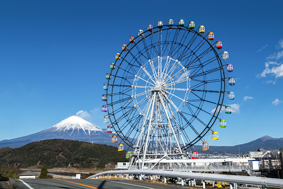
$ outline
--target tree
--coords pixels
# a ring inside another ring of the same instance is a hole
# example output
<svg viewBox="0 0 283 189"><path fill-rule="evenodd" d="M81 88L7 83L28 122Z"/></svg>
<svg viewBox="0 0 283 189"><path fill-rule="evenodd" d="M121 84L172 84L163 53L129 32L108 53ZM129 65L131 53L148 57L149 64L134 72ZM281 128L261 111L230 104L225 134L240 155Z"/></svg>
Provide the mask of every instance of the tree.
<svg viewBox="0 0 283 189"><path fill-rule="evenodd" d="M42 166L41 172L39 176L39 178L47 178L47 173L48 173L47 169L46 164Z"/></svg>

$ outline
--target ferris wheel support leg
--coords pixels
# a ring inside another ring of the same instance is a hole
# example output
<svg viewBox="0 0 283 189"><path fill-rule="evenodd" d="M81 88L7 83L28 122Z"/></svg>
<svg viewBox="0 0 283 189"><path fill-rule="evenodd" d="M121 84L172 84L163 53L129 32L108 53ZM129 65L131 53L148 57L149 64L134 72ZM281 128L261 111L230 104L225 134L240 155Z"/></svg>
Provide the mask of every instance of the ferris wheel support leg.
<svg viewBox="0 0 283 189"><path fill-rule="evenodd" d="M143 156L142 169L143 171L144 167L145 158L147 150L149 137L152 124L153 113L155 102L156 97L156 93L154 93L152 105L151 108L152 106L151 110L149 123L147 133L146 143L144 147Z"/></svg>
<svg viewBox="0 0 283 189"><path fill-rule="evenodd" d="M179 150L181 153L181 148L176 136L176 135L172 126L169 115L167 107L166 107L164 102L163 99L160 94L159 95L161 102L162 105L164 109L169 125L169 128L172 132L176 143Z"/></svg>

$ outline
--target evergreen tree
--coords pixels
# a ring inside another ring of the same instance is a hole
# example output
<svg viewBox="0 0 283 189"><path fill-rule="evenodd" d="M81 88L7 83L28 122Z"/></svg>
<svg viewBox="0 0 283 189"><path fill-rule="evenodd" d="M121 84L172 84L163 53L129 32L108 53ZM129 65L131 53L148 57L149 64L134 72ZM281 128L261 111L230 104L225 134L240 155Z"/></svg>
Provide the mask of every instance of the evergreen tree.
<svg viewBox="0 0 283 189"><path fill-rule="evenodd" d="M39 178L47 178L47 173L48 173L47 169L46 164L42 166L41 172L39 176Z"/></svg>

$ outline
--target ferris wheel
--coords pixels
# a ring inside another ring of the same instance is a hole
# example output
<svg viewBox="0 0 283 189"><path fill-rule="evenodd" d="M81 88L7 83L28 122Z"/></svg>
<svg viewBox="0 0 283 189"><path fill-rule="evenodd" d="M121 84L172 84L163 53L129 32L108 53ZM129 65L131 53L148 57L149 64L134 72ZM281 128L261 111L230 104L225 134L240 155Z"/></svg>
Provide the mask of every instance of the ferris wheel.
<svg viewBox="0 0 283 189"><path fill-rule="evenodd" d="M151 156L158 157L184 154L186 150L202 140L204 152L209 149L209 144L203 137L211 131L212 140L218 140L218 128L226 128L226 121L221 117L223 110L227 115L232 113L231 106L224 103L235 98L235 94L226 88L235 85L235 79L227 75L233 71L233 65L226 63L229 57L228 51L222 51L222 42L215 39L213 31L206 34L205 26L201 25L197 28L192 20L186 26L183 19L179 19L176 25L171 18L166 25L160 20L155 28L150 23L145 31L139 29L137 37L131 36L128 44L123 44L121 52L115 54L115 62L110 63L110 71L106 75L107 82L103 87L106 93L102 95L102 100L106 102L101 111L109 113L104 116L104 122L110 122L106 132L115 133L111 142L117 142L117 136L124 142L119 145L119 150L123 150L123 145L126 144L133 149L131 156L141 157L145 159ZM216 123L220 125L215 127Z"/></svg>

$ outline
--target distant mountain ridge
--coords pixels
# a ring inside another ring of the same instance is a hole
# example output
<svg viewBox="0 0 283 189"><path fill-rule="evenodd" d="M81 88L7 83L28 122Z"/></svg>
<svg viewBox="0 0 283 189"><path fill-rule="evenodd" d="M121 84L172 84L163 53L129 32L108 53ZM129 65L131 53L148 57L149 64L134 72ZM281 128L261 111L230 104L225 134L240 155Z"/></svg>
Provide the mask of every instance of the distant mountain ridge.
<svg viewBox="0 0 283 189"><path fill-rule="evenodd" d="M283 148L283 138L273 138L267 135L247 143L237 145L233 146L210 146L210 150L206 152L209 153L214 153L212 152L219 153L226 153L241 154L245 153L246 154L250 152L248 151L256 151L260 148L262 148L266 150L271 150ZM201 151L202 151L201 146L195 146L195 149Z"/></svg>
<svg viewBox="0 0 283 189"><path fill-rule="evenodd" d="M111 140L112 134L106 133L106 129L103 129L77 116L72 116L68 118L47 129L37 133L21 137L9 140L4 140L0 141L0 148L7 147L13 148L17 148L25 145L29 143L43 140L56 139L66 139L82 141L93 143L101 144L105 144L113 146L117 146L117 143L112 143ZM210 146L210 150L206 152L202 152L202 147L199 145L195 145L193 149L203 153L229 153L238 154L247 153L250 151L255 151L260 148L267 149L265 150L274 149L278 149L283 147L283 138L273 138L267 135L247 143L233 146ZM125 144L125 150L127 147Z"/></svg>
<svg viewBox="0 0 283 189"><path fill-rule="evenodd" d="M66 139L82 141L93 143L113 145L111 142L111 135L106 133L106 130L99 127L77 116L72 116L47 129L40 132L25 136L9 140L4 140L0 141L0 148L5 147L17 148L29 143L43 140L54 139Z"/></svg>

